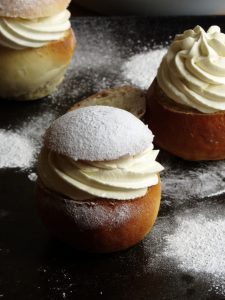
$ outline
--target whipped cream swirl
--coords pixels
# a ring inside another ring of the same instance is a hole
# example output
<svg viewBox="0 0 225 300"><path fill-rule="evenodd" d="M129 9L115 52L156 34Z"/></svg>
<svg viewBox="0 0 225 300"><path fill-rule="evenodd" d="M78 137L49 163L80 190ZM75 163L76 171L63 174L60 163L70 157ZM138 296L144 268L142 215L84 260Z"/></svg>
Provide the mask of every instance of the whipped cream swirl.
<svg viewBox="0 0 225 300"><path fill-rule="evenodd" d="M157 78L158 84L168 97L178 103L195 109L203 113L211 113L222 110L225 110L225 34L221 33L219 26L211 26L206 33L200 26L196 26L193 30L188 30L181 34L177 35L168 50L168 53L165 55L158 71Z"/></svg>
<svg viewBox="0 0 225 300"><path fill-rule="evenodd" d="M6 47L17 50L21 50L25 48L38 48L43 46L51 42L56 41L62 39L65 35L65 33L71 26L69 19L70 17L70 11L66 10L54 16L35 19L29 20L31 19L12 18L0 17L0 45Z"/></svg>
<svg viewBox="0 0 225 300"><path fill-rule="evenodd" d="M39 161L39 175L42 181L49 189L75 200L83 200L97 197L120 200L128 200L143 196L147 193L148 187L158 184L158 173L164 169L159 163L155 161L159 151L153 149L153 145L142 153L134 156L128 156L112 161L100 161L96 162L86 161L75 161L44 149L41 154Z"/></svg>

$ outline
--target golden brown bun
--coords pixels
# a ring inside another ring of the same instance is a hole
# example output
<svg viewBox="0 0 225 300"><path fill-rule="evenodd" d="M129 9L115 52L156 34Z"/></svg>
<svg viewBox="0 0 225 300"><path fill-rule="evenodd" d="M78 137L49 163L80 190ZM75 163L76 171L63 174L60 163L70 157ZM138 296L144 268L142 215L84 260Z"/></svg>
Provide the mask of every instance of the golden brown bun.
<svg viewBox="0 0 225 300"><path fill-rule="evenodd" d="M0 16L7 17L17 18L17 17L21 18L25 18L29 19L45 17L54 15L58 13L59 13L67 8L70 2L70 0L1 0L0 3Z"/></svg>
<svg viewBox="0 0 225 300"><path fill-rule="evenodd" d="M154 142L162 148L175 155L187 160L216 160L225 159L225 111L215 113L207 114L202 113L190 108L177 104L166 96L158 85L156 78L148 90L147 97L147 105L146 120L155 137Z"/></svg>
<svg viewBox="0 0 225 300"><path fill-rule="evenodd" d="M103 105L110 106L123 109L135 115L136 117L141 118L143 117L146 111L146 107L145 92L141 89L130 86L123 86L119 87L116 87L109 89L104 90L81 101L75 104L70 110L74 110L83 107L98 105Z"/></svg>
<svg viewBox="0 0 225 300"><path fill-rule="evenodd" d="M0 98L12 98L16 100L34 100L48 95L54 91L58 84L62 82L64 75L73 55L75 47L75 38L72 29L69 29L66 34L64 39L52 43L40 48L28 48L19 51L3 47L0 46L0 93Z"/></svg>
<svg viewBox="0 0 225 300"><path fill-rule="evenodd" d="M126 249L134 245L143 239L151 229L156 219L160 205L161 191L161 186L160 182L156 185L149 188L147 194L143 197L132 200L113 200L97 198L84 201L76 201L67 199L60 195L45 188L39 179L37 184L36 193L37 204L39 213L46 227L57 237L73 246L77 249L90 252L103 253L119 251Z"/></svg>

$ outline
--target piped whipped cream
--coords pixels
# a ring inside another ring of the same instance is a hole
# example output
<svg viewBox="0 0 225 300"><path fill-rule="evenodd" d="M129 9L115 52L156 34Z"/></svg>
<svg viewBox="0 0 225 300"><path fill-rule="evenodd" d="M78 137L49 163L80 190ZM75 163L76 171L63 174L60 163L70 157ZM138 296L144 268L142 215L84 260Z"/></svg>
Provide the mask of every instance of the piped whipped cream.
<svg viewBox="0 0 225 300"><path fill-rule="evenodd" d="M193 30L187 30L182 34L177 35L169 48L167 53L164 57L158 71L157 78L158 84L168 97L178 103L195 109L203 113L211 113L222 110L225 110L225 34L221 33L219 26L211 26L206 33L200 26L196 26Z"/></svg>
<svg viewBox="0 0 225 300"><path fill-rule="evenodd" d="M66 157L44 149L42 150L39 161L39 176L46 187L63 195L75 200L84 200L98 197L110 199L123 200L135 199L135 198L144 196L147 192L148 187L158 184L159 179L157 174L164 169L156 160L159 150L153 150L153 144L150 147L140 154L133 156L127 156L116 160L108 161L100 161L96 162L88 161L75 161Z"/></svg>
<svg viewBox="0 0 225 300"><path fill-rule="evenodd" d="M65 32L72 26L69 20L70 16L70 11L66 10L54 16L35 19L29 20L31 19L12 18L0 17L0 45L6 47L17 50L21 50L25 48L38 48L44 46L49 43L55 41L62 39L65 35Z"/></svg>

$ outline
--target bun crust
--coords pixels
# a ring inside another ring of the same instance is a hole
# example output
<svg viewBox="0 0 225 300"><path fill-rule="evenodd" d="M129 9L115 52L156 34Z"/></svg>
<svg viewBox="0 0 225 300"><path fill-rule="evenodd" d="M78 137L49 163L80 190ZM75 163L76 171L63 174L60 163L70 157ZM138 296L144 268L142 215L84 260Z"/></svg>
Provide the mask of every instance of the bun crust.
<svg viewBox="0 0 225 300"><path fill-rule="evenodd" d="M69 29L63 39L49 44L40 48L28 48L19 51L3 47L0 47L0 94L0 98L8 98L16 100L32 100L44 97L54 91L56 87L63 79L64 75L73 55L76 43L72 29Z"/></svg>
<svg viewBox="0 0 225 300"><path fill-rule="evenodd" d="M99 105L103 105L110 106L118 108L123 109L131 113L140 119L145 115L146 111L146 98L145 91L135 87L129 86L119 86L121 87L116 87L104 90L85 99L77 103L68 110L71 111L83 107Z"/></svg>
<svg viewBox="0 0 225 300"><path fill-rule="evenodd" d="M78 249L90 252L103 253L119 251L126 249L134 245L143 239L151 229L156 219L160 205L161 191L161 186L160 182L156 185L149 188L147 194L143 197L132 200L127 200L121 201L96 198L84 201L77 201L66 199L59 195L45 188L39 179L37 184L36 193L37 204L39 213L46 227L58 238L68 243Z"/></svg>
<svg viewBox="0 0 225 300"><path fill-rule="evenodd" d="M166 96L158 85L156 78L147 92L147 105L146 120L155 137L154 142L162 148L175 155L187 160L216 160L225 159L225 111L209 114L203 114L193 109L182 106L176 103Z"/></svg>
<svg viewBox="0 0 225 300"><path fill-rule="evenodd" d="M0 7L0 16L4 17L21 18L31 19L51 16L56 14L59 13L67 8L70 2L70 0L1 0Z"/></svg>

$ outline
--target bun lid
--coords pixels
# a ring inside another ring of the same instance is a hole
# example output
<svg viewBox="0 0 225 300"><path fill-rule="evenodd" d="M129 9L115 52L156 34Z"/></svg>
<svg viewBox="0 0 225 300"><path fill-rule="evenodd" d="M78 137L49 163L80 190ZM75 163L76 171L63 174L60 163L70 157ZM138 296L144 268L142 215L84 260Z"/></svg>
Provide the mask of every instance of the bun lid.
<svg viewBox="0 0 225 300"><path fill-rule="evenodd" d="M51 16L59 13L67 8L71 0L0 0L0 15L1 17L24 18L29 19L45 17Z"/></svg>
<svg viewBox="0 0 225 300"><path fill-rule="evenodd" d="M44 146L49 150L65 156L74 160L98 161L109 160L113 160L128 155L135 155L144 151L152 144L153 136L151 132L145 124L129 112L121 109L105 106L89 106L72 111L67 113L53 122L49 129L47 130L44 141Z"/></svg>

